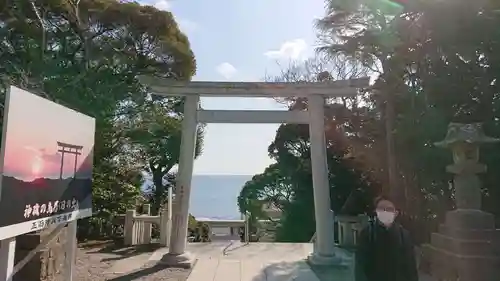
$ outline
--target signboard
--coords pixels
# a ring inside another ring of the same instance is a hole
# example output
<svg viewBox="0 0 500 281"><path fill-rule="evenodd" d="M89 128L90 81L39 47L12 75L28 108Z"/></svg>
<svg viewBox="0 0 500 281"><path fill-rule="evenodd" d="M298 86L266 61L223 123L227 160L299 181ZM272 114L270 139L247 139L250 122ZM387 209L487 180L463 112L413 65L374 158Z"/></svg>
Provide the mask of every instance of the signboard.
<svg viewBox="0 0 500 281"><path fill-rule="evenodd" d="M65 223L92 215L92 174L95 119L15 87L11 86L6 96L3 126L3 132L0 159L1 178L0 185L0 240L39 230L54 225Z"/></svg>

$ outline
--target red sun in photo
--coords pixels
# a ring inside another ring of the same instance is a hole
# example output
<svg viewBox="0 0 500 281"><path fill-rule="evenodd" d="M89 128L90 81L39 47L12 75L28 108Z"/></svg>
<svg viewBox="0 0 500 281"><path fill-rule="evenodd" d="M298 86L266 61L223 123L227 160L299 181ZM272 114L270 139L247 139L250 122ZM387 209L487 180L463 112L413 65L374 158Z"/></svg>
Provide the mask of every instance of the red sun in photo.
<svg viewBox="0 0 500 281"><path fill-rule="evenodd" d="M44 165L43 160L39 155L35 155L37 156L34 156L31 164L31 171L33 176L38 176L42 174L43 172L43 167Z"/></svg>

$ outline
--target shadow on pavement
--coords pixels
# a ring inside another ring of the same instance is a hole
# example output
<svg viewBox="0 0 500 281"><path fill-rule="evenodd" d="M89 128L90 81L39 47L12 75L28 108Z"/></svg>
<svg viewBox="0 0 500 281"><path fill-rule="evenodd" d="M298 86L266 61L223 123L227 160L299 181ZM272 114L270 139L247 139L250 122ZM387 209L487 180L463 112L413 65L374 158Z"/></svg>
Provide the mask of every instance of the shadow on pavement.
<svg viewBox="0 0 500 281"><path fill-rule="evenodd" d="M118 244L112 244L102 248L100 248L94 251L88 251L87 254L100 253L113 254L117 257L106 258L101 261L105 262L116 261L136 256L141 254L148 253L152 253L158 249L162 247L159 243L154 243L156 244L151 244L131 246L125 246Z"/></svg>
<svg viewBox="0 0 500 281"><path fill-rule="evenodd" d="M152 274L156 273L156 272L170 268L171 267L163 265L157 264L156 265L133 272L122 276L109 279L106 280L111 281L130 281L138 279L142 277L145 277Z"/></svg>
<svg viewBox="0 0 500 281"><path fill-rule="evenodd" d="M281 262L273 263L263 268L257 276L253 277L252 281L288 281L292 280L297 281L318 281L317 277L305 261L293 261L291 262Z"/></svg>

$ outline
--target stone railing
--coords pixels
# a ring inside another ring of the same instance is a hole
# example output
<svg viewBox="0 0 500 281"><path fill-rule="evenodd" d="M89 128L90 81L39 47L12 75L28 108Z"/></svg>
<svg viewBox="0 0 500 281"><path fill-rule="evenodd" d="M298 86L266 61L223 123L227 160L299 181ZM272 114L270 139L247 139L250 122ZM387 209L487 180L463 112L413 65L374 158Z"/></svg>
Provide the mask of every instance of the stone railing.
<svg viewBox="0 0 500 281"><path fill-rule="evenodd" d="M123 221L124 227L123 235L124 239L124 244L129 246L136 245L148 244L152 243L152 234L153 224L157 224L160 234L160 244L164 246L168 246L170 242L170 236L172 224L171 215L167 209L162 210L160 215L154 216L150 215L150 205L148 204L143 205L143 210L142 214L138 214L135 209L133 210L128 210L125 215L118 215L115 219L118 221ZM230 220L208 219L198 219L197 222L207 225L209 228L209 235L210 241L215 240L239 240L239 235L240 229L244 228L246 224L246 220ZM220 235L213 233L212 228L227 228L228 232L227 235ZM264 228L271 223L266 220L259 220L262 228ZM244 239L247 242L253 241L257 238L252 236ZM193 242L193 237L187 237L188 242Z"/></svg>
<svg viewBox="0 0 500 281"><path fill-rule="evenodd" d="M363 215L355 216L351 216L339 215L334 217L334 233L338 247L352 248L356 246L357 242L357 238L359 234L369 221L367 216ZM310 243L314 243L313 247L317 246L316 245L316 233L310 238Z"/></svg>
<svg viewBox="0 0 500 281"><path fill-rule="evenodd" d="M125 215L124 230L124 244L129 246L136 245L148 244L152 243L152 234L153 224L156 224L160 230L160 239L159 241L161 245L166 246L169 244L170 236L171 221L168 210L161 210L161 214L156 216L150 215L150 205L146 203L143 207L143 214L137 214L136 210L127 210Z"/></svg>
<svg viewBox="0 0 500 281"><path fill-rule="evenodd" d="M368 217L364 215L354 216L339 215L335 217L335 222L337 226L337 232L338 242L339 246L344 247L355 247L357 243L357 238L362 229L365 227L368 222Z"/></svg>

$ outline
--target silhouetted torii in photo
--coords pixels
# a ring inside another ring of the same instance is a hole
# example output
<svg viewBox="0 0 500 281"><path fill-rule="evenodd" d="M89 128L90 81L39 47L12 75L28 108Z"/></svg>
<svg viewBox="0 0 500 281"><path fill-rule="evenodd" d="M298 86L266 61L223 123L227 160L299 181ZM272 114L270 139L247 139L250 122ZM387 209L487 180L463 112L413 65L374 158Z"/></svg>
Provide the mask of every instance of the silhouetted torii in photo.
<svg viewBox="0 0 500 281"><path fill-rule="evenodd" d="M62 179L64 162L64 157L65 153L67 153L75 155L74 168L74 173L73 178L76 178L77 160L79 155L81 155L81 151L83 147L84 146L69 144L57 141L57 144L59 148L57 152L61 152L62 156L61 155L60 175L60 179Z"/></svg>

